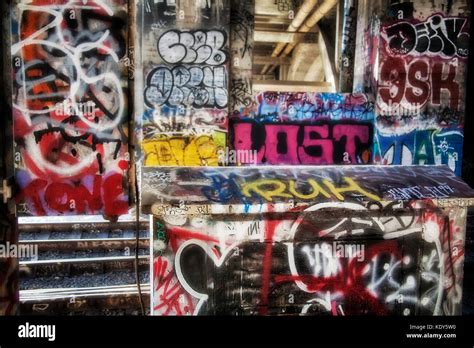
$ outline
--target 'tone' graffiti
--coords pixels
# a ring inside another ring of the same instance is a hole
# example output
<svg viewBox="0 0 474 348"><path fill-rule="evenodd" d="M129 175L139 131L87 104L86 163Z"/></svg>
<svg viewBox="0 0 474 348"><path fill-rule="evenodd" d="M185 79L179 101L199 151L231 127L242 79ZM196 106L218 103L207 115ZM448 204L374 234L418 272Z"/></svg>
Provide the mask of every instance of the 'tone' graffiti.
<svg viewBox="0 0 474 348"><path fill-rule="evenodd" d="M16 180L20 189L18 200L20 214L51 215L92 213L118 216L127 212L127 173L129 157L127 143L127 103L124 88L127 77L122 59L127 51L126 29L127 25L126 1L107 2L96 0L86 2L33 0L16 2L13 30L13 42L11 48L13 72L13 106ZM96 191L92 199L86 188Z"/></svg>

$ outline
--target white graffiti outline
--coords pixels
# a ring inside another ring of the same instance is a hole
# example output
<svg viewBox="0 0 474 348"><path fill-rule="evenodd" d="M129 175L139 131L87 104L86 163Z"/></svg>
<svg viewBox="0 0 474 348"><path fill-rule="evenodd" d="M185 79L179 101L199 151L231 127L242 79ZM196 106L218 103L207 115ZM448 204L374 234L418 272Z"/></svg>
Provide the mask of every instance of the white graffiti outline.
<svg viewBox="0 0 474 348"><path fill-rule="evenodd" d="M208 299L210 297L206 294L203 294L196 291L188 284L182 273L180 261L182 252L187 246L194 245L199 247L203 249L207 256L211 258L217 268L218 268L222 265L226 258L233 250L236 247L241 243L237 242L228 247L227 249L220 257L216 256L212 249L209 245L204 242L197 240L188 240L181 245L178 250L175 256L175 269L176 275L180 283L186 291L194 297L198 299L198 303L195 308L193 315L198 315L201 308Z"/></svg>
<svg viewBox="0 0 474 348"><path fill-rule="evenodd" d="M436 302L433 315L441 315L441 307L443 288L443 278L445 270L444 263L444 257L440 240L439 239L440 232L439 227L436 223L424 222L421 228L413 228L402 231L386 233L382 236L386 240L391 240L417 233L421 233L423 240L429 243L434 243L436 248L437 254L439 258L439 265L438 284ZM312 206L303 212L314 212L325 208L338 209L349 209L357 211L368 211L368 209L358 204L342 202L324 203ZM296 262L294 252L294 242L289 243L285 243L287 247L289 266L291 275L297 277L299 274L296 267ZM318 290L311 291L303 281L295 280L295 284L303 291L307 293L312 293L319 294ZM301 214L293 224L290 231L290 235L294 236L304 217ZM386 231L383 224L376 216L370 219L379 226L381 231ZM372 272L372 281L368 288L369 292L376 288L378 283L374 281L375 274ZM393 272L394 268L402 262L399 261L387 271L384 278L388 277L389 273ZM401 289L392 294L387 297L387 302L391 301ZM406 289L410 285L407 278L405 284L400 286ZM411 300L407 296L406 300ZM344 221L348 220L344 217ZM340 222L337 226L341 226Z"/></svg>
<svg viewBox="0 0 474 348"><path fill-rule="evenodd" d="M74 1L70 1L63 5L41 6L19 4L18 8L22 11L30 11L46 13L55 17L50 23L35 32L25 39L11 46L11 53L14 57L23 47L31 45L39 45L53 48L62 52L72 63L77 76L75 81L70 75L69 94L69 99L73 108L77 108L77 95L82 81L89 85L93 85L102 80L107 80L111 82L118 95L118 108L117 115L112 122L98 123L92 122L79 112L77 116L91 129L100 132L114 129L122 123L125 109L125 99L120 81L115 74L108 72L92 77L87 76L81 66L80 57L83 52L99 48L108 53L115 63L119 63L119 56L110 48L102 44L110 35L110 31L106 30L102 36L95 42L88 42L80 44L76 47L69 45L60 29L60 24L64 19L62 12L71 8L82 10L87 9L104 10L109 16L113 16L113 10L101 0L93 0L99 6L86 6L84 1L79 5ZM27 152L36 160L36 165L43 169L48 169L62 175L69 175L77 173L91 165L96 158L94 153L82 159L80 163L63 167L55 165L45 160L33 138L29 137L25 140ZM29 127L33 124L30 115L38 115L53 111L55 109L31 110L26 107L13 103L14 108L18 110ZM35 39L52 28L56 28L55 33L59 39L59 43ZM26 77L25 64L22 64L21 72L24 81ZM25 83L22 88L24 100L28 100Z"/></svg>

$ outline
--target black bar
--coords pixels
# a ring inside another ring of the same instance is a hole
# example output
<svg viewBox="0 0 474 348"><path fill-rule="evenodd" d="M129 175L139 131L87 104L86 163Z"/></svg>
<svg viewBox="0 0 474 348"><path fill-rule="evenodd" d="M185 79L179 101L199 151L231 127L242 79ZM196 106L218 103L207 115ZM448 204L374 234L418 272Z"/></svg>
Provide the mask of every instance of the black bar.
<svg viewBox="0 0 474 348"><path fill-rule="evenodd" d="M0 344L2 348L20 344L22 346L44 344L64 344L88 345L94 344L107 345L131 345L136 346L149 342L160 348L163 344L218 345L222 346L231 343L242 345L286 344L289 348L299 344L308 344L315 348L323 344L400 344L412 346L425 346L442 345L451 346L460 345L474 347L474 316L467 317L283 317L65 317L0 317ZM37 325L55 325L55 339L52 343L46 338L18 338L19 326L27 323ZM435 334L455 334L457 338L408 338L406 334Z"/></svg>

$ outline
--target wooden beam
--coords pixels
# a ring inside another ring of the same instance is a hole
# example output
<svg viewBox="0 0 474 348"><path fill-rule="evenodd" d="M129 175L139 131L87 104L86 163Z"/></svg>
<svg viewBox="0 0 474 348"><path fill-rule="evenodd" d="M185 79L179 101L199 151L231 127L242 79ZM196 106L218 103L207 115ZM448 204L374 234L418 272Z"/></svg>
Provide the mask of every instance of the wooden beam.
<svg viewBox="0 0 474 348"><path fill-rule="evenodd" d="M323 32L320 32L319 46L320 50L321 58L322 58L326 81L330 83L333 87L334 93L337 87L338 79L336 83L336 78L337 74L335 71L335 66L336 66L335 62L331 61L330 56L328 52L328 48L329 44Z"/></svg>
<svg viewBox="0 0 474 348"><path fill-rule="evenodd" d="M296 33L281 31L256 30L254 33L254 42L273 42L296 43L302 42L311 43L316 43L318 39L317 35L312 34L302 33Z"/></svg>
<svg viewBox="0 0 474 348"><path fill-rule="evenodd" d="M255 24L258 25L258 24L263 25L261 24L270 25L287 25L291 23L291 19L288 18L288 16L283 16L279 17L275 16L262 16L257 14L255 17Z"/></svg>
<svg viewBox="0 0 474 348"><path fill-rule="evenodd" d="M324 82L317 82L295 81L288 81L266 80L265 81L253 80L252 83L254 92L263 92L267 91L280 92L311 92L316 93L331 92L335 89L333 87L330 83Z"/></svg>
<svg viewBox="0 0 474 348"><path fill-rule="evenodd" d="M283 8L279 6L278 7L277 1L273 0L257 0L255 3L255 13L263 15L271 16L275 16L284 15L288 17L288 11L291 10L295 11L295 7L294 9L291 1L290 3L289 1L290 5L288 8ZM245 1L247 0L243 0L241 1Z"/></svg>
<svg viewBox="0 0 474 348"><path fill-rule="evenodd" d="M273 58L269 55L270 56L255 56L254 54L253 62L254 64L259 65L274 64L283 65L287 65L291 64L291 59L286 57L284 58Z"/></svg>
<svg viewBox="0 0 474 348"><path fill-rule="evenodd" d="M275 78L275 76L273 75L264 75L254 74L252 75L253 79L252 81L258 81L269 80L273 81Z"/></svg>

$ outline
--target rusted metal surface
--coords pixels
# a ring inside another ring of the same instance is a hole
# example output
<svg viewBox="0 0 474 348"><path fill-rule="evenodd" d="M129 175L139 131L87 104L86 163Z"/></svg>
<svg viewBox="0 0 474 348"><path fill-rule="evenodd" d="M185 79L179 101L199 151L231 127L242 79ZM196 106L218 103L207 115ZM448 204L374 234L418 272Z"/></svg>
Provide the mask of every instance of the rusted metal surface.
<svg viewBox="0 0 474 348"><path fill-rule="evenodd" d="M121 238L115 239L111 238L109 239L80 239L58 240L27 240L19 241L19 246L38 247L39 252L49 250L76 251L85 250L125 250L125 248L131 249L136 247L137 243L135 238ZM149 248L149 238L140 238L138 245L139 248Z"/></svg>
<svg viewBox="0 0 474 348"><path fill-rule="evenodd" d="M137 314L139 307L139 301L137 289L136 285L125 285L123 286L97 287L87 288L54 289L24 290L20 292L20 313L23 315L62 315L66 314L71 315L80 314L78 315L117 314ZM147 306L149 303L149 293L150 289L148 284L142 284L142 293Z"/></svg>
<svg viewBox="0 0 474 348"><path fill-rule="evenodd" d="M19 226L20 232L49 232L60 231L58 232L68 231L72 232L77 231L130 231L134 231L136 228L136 221L122 221L113 223L105 221L101 222L84 221L72 219L63 219L66 221L58 222L48 222L48 220L43 219L41 220L26 220L21 221ZM144 230L148 229L148 221L140 221L140 230Z"/></svg>
<svg viewBox="0 0 474 348"><path fill-rule="evenodd" d="M38 276L48 274L66 275L81 274L85 272L104 272L115 270L128 269L133 270L133 265L135 261L135 256L123 256L121 257L108 257L88 258L78 259L80 258L66 259L43 260L31 261L20 261L20 272L29 273L33 273ZM146 254L139 256L139 265L141 269L148 266L149 262L149 258Z"/></svg>
<svg viewBox="0 0 474 348"><path fill-rule="evenodd" d="M139 300L137 287L134 283L134 266L135 260L134 251L137 246L141 255L138 260L138 270L141 280L145 282L149 263L147 250L149 246L148 231L149 222L145 220L139 221L138 230L135 222L131 216L121 217L118 222L111 223L98 216L86 216L82 217L48 217L46 225L39 219L32 217L22 218L19 247L36 253L30 257L21 259L21 313L35 315L62 315L66 314L103 315L139 314ZM146 286L143 295L145 301L148 305L148 290ZM140 237L136 239L137 232Z"/></svg>

